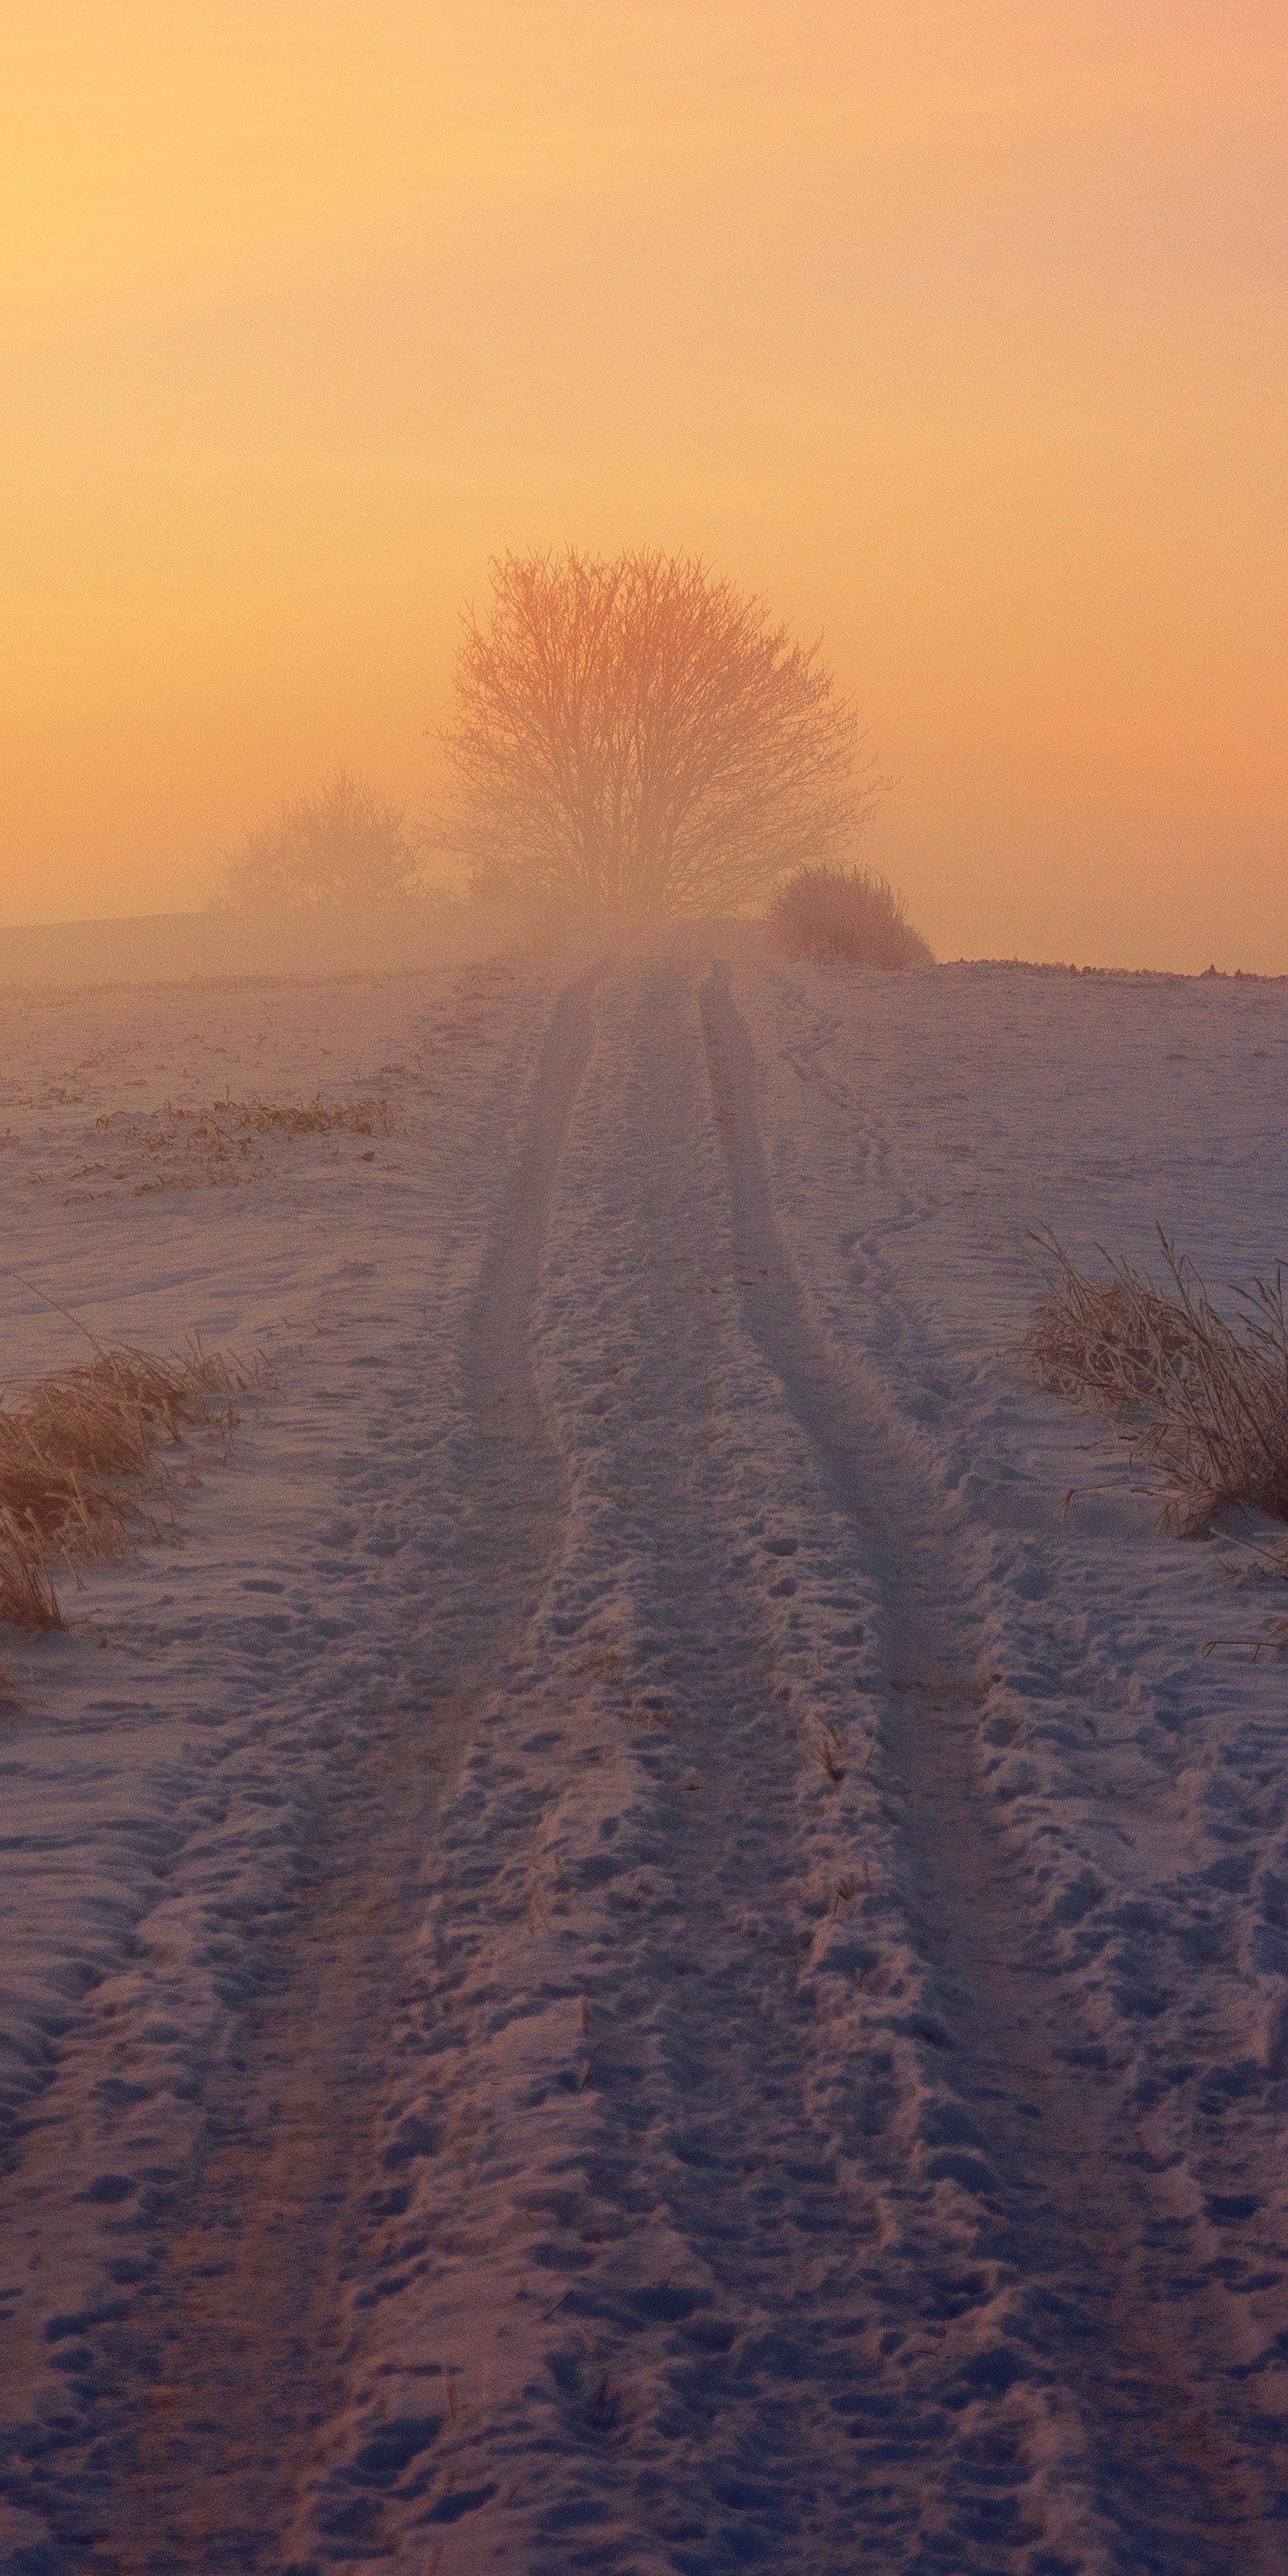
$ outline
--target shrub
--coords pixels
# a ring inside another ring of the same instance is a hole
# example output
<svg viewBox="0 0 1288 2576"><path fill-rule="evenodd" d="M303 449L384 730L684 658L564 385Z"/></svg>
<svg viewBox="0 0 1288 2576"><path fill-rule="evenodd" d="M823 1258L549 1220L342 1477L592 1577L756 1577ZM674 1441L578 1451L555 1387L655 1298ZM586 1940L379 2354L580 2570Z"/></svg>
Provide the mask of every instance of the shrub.
<svg viewBox="0 0 1288 2576"><path fill-rule="evenodd" d="M815 865L803 868L780 890L769 915L774 935L790 956L823 962L844 961L891 970L932 964L933 954L926 940L908 923L906 899L896 893L883 874L870 870Z"/></svg>
<svg viewBox="0 0 1288 2576"><path fill-rule="evenodd" d="M1242 1295L1243 1315L1232 1325L1219 1312L1193 1266L1158 1229L1169 1282L1165 1287L1124 1263L1111 1264L1107 1278L1081 1272L1051 1234L1034 1235L1044 1259L1048 1290L1023 1337L1027 1359L1043 1386L1066 1399L1119 1416L1118 1438L1164 1499L1160 1525L1179 1534L1197 1535L1224 1509L1254 1508L1288 1521L1288 1323L1282 1274Z"/></svg>

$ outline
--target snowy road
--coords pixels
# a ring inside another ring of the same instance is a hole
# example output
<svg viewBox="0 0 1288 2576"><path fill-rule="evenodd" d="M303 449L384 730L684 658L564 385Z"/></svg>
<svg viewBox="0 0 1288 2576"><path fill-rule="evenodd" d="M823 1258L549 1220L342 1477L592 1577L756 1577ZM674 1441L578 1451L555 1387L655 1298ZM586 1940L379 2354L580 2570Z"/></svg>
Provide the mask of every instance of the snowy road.
<svg viewBox="0 0 1288 2576"><path fill-rule="evenodd" d="M1279 2141L1288 2095L1288 1771L1282 1666L1200 1654L1214 1629L1257 1631L1270 1610L1118 1492L1059 1511L1084 1436L1015 1367L1026 1225L1140 1249L1156 1211L1220 1277L1274 1254L1288 1004L1281 989L1063 982L959 970L897 980L778 970L734 938L631 957L549 958L336 999L327 1085L385 1077L400 1110L396 1146L177 1206L54 1189L65 1081L47 1080L26 1271L87 1297L106 1241L133 1278L130 1329L169 1313L277 1341L275 1389L246 1423L229 1481L201 1488L178 1571L151 1558L99 1578L70 1633L13 1654L9 1835L52 1967L14 1992L16 2147L0 2205L10 2450L0 2560L7 2571L474 2571L1054 2576L1280 2570L1288 2550L1288 2212ZM309 1055L326 992L294 1024L232 996L222 1043L241 1081L319 1083ZM190 1063L202 1023L195 991L163 1036ZM123 1077L113 1021L93 1061L103 1100Z"/></svg>

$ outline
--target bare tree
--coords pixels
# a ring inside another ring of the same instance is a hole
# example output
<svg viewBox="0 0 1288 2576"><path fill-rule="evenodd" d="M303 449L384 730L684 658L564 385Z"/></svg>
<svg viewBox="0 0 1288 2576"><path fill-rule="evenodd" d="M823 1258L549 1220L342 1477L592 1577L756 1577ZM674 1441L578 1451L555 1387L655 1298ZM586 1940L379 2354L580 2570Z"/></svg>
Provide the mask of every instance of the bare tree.
<svg viewBox="0 0 1288 2576"><path fill-rule="evenodd" d="M815 648L802 649L756 597L744 597L695 559L644 550L601 559L569 549L559 555L503 556L492 565L493 603L486 625L470 610L456 667L456 721L441 738L453 790L436 836L470 863L476 891L527 892L584 903L689 913L745 909L791 869L843 854L883 786L861 757L862 737L853 705L838 696Z"/></svg>
<svg viewBox="0 0 1288 2576"><path fill-rule="evenodd" d="M384 793L341 766L316 792L286 800L266 827L246 833L240 854L228 861L221 903L229 908L314 913L400 904L418 893L419 848L402 807Z"/></svg>

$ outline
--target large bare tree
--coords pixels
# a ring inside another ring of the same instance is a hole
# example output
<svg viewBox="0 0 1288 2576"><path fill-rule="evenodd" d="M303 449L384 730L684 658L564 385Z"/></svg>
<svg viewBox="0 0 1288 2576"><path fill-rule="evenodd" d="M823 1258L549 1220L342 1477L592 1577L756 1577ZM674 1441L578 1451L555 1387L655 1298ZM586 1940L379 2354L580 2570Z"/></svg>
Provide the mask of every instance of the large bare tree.
<svg viewBox="0 0 1288 2576"><path fill-rule="evenodd" d="M486 622L469 610L456 668L456 720L441 738L452 784L438 827L444 844L469 861L476 888L675 913L745 910L792 868L845 855L879 790L852 704L837 695L817 650L799 647L758 598L742 596L699 561L658 551L628 551L608 560L570 549L560 554L506 555L492 565L493 599Z"/></svg>

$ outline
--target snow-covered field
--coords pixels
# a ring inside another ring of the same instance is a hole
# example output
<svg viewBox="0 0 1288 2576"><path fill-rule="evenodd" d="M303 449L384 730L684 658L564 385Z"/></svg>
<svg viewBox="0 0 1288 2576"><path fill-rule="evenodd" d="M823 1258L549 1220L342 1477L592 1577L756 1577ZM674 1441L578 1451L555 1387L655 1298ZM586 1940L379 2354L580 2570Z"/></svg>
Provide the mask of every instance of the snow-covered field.
<svg viewBox="0 0 1288 2576"><path fill-rule="evenodd" d="M1025 1230L1148 1259L1158 1218L1217 1286L1264 1270L1286 1246L1288 986L951 968L897 978L774 964L748 932L573 954L528 936L475 955L463 929L442 970L10 995L0 1057L6 1374L19 1381L79 1356L78 1328L165 1349L187 1335L268 1363L224 1457L198 1443L174 1541L64 1586L65 1633L2 1639L0 2346L6 2429L0 2568L17 2571L532 2571L1032 2576L1282 2570L1288 2551L1288 1665L1252 1649L1284 1606L1227 1544L1168 1541L1087 1426L1026 1379L1015 1348L1034 1292ZM373 1134L241 1129L220 1102L290 1103L383 1102Z"/></svg>

